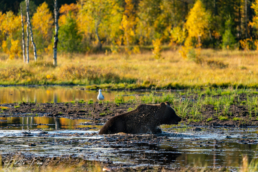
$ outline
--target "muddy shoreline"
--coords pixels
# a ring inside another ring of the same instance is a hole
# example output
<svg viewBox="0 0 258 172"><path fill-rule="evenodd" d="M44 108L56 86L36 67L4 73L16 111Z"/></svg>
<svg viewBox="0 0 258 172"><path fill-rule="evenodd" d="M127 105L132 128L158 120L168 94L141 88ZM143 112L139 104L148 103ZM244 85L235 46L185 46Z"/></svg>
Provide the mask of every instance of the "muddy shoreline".
<svg viewBox="0 0 258 172"><path fill-rule="evenodd" d="M0 104L0 117L29 117L42 116L51 117L77 119L87 119L92 120L92 123L97 124L102 124L106 122L111 118L115 116L133 110L140 104L130 103L117 104L113 103L104 103L100 104L95 102L96 103L79 102L57 103L26 103L24 102L22 103ZM202 117L202 120L197 121L189 116L182 118L182 123L193 126L210 126L214 127L218 126L233 127L239 127L258 126L258 119L255 114L250 114L247 107L243 105L234 104L230 106L229 111L232 115L227 117L227 119L219 119L219 117L222 113L215 110L214 105L203 105L203 109L201 113Z"/></svg>

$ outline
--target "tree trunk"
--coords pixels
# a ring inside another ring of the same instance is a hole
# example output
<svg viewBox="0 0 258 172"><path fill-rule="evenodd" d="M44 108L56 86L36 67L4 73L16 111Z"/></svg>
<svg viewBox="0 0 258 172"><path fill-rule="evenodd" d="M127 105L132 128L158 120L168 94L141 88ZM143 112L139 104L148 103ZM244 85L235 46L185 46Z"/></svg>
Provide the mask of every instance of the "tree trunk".
<svg viewBox="0 0 258 172"><path fill-rule="evenodd" d="M239 29L238 34L239 32L238 39L239 41L241 38L241 0L239 0L239 17L238 15L239 19ZM239 43L239 45L240 45L240 44Z"/></svg>
<svg viewBox="0 0 258 172"><path fill-rule="evenodd" d="M57 52L58 36L58 13L57 4L57 0L55 0L54 3L54 9L55 25L55 30L54 41L53 54L54 52L53 61L53 65L56 66L57 66Z"/></svg>
<svg viewBox="0 0 258 172"><path fill-rule="evenodd" d="M27 31L26 29L27 35L27 39L26 50L27 58L26 56L27 62L28 64L29 62L29 21L27 16ZM26 3L26 11L28 17L29 6L27 2L27 0L25 1Z"/></svg>
<svg viewBox="0 0 258 172"><path fill-rule="evenodd" d="M23 16L22 9L22 5L20 5L21 11L21 16L22 30L22 44L23 58L25 64L26 62L25 49L25 45L24 30Z"/></svg>
<svg viewBox="0 0 258 172"><path fill-rule="evenodd" d="M95 31L98 41L98 45L97 46L98 50L102 50L102 46L100 38L98 33L99 21L96 22L96 27Z"/></svg>
<svg viewBox="0 0 258 172"><path fill-rule="evenodd" d="M248 4L247 0L245 0L245 40L248 36L248 10L247 6Z"/></svg>
<svg viewBox="0 0 258 172"><path fill-rule="evenodd" d="M217 4L217 0L214 0L214 13L216 17L218 14Z"/></svg>
<svg viewBox="0 0 258 172"><path fill-rule="evenodd" d="M32 27L30 22L29 11L29 0L27 0L27 23L28 21L27 25L29 25L30 32L31 36L31 40L33 45L34 56L34 60L37 61L37 54L36 47L33 37ZM42 22L44 22L43 20Z"/></svg>

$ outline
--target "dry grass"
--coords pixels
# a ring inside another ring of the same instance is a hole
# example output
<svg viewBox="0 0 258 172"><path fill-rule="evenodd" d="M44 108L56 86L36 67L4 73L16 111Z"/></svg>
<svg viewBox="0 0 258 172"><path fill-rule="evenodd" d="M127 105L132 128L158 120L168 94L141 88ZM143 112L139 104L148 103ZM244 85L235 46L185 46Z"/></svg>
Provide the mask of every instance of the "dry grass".
<svg viewBox="0 0 258 172"><path fill-rule="evenodd" d="M123 54L110 55L102 54L87 55L79 54L67 55L63 54L58 56L58 67L52 66L52 57L46 55L36 63L32 60L29 65L23 63L22 59L14 60L4 60L3 55L0 61L0 84L80 84L84 85L101 84L110 84L102 87L127 88L152 87L164 88L173 87L179 88L186 87L226 86L253 87L258 88L258 52L252 51L226 51L202 50L202 61L199 65L190 60L182 59L179 53L175 51L167 51L162 53L162 59L155 59L151 53L137 54L128 57Z"/></svg>

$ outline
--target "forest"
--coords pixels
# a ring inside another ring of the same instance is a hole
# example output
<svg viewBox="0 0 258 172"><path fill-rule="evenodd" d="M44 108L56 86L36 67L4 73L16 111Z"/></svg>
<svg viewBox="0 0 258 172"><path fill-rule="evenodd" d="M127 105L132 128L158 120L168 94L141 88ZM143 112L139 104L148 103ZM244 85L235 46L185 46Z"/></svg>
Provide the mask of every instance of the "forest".
<svg viewBox="0 0 258 172"><path fill-rule="evenodd" d="M258 48L257 32L258 24L258 0L215 0L211 1L205 0L91 0L81 0L74 2L68 0L58 2L58 26L59 24L57 51L61 57L67 56L71 59L101 54L99 58L110 55L110 59L114 60L114 65L118 65L118 61L122 56L128 65L132 59L138 59L138 65L141 59L148 58L150 62L149 67L164 62L158 61L150 61L166 59L172 63L185 59L202 66L208 66L207 71L216 68L229 72L228 79L222 82L220 73L217 81L204 79L202 83L197 75L189 80L192 84L185 84L180 80L175 82L175 78L171 81L172 73L168 74L162 86L173 85L182 85L186 86L214 84L223 85L246 85L247 77L239 79L244 70L247 74L253 75L257 70L249 72L249 62L245 61L238 62L238 67L231 66L232 61L219 60L223 57L240 57L244 56L253 57ZM158 85L158 76L141 73L142 78L135 77L139 69L139 65L133 69L127 67L123 75L114 66L114 71L105 67L99 68L105 63L95 61L86 65L89 69L78 66L68 67L59 63L59 67L66 72L71 71L70 81L64 81L57 74L56 68L51 68L52 72L46 73L41 77L32 78L25 72L25 76L31 78L21 82L18 78L10 82L6 70L2 70L2 83L16 84L21 83L75 83L85 84L114 83L147 83L148 87L153 84ZM28 36L26 23L27 19L25 1L16 1L12 7L9 2L1 1L0 24L0 36L1 58L3 62L8 59L22 60L22 33ZM33 37L35 43L29 43L30 55L35 49L39 60L47 60L53 54L54 34L55 36L54 1L31 0L29 4L29 15ZM90 73L101 69L102 80L97 76L91 77ZM232 67L234 71L234 76L239 73L233 80L228 69ZM91 59L79 58L88 62L96 57L89 57ZM252 80L251 86L257 85L256 81ZM13 67L15 62L6 61ZM204 71L199 71L201 76ZM87 81L81 81L86 77ZM181 63L185 66L186 61ZM93 70L91 65L96 66ZM184 78L188 75L183 74ZM167 50L171 51L170 55Z"/></svg>
<svg viewBox="0 0 258 172"><path fill-rule="evenodd" d="M222 49L256 49L257 42L258 10L258 1L246 0L228 0L224 1L220 0L215 0L211 1L205 0L145 0L109 0L105 1L101 0L81 0L76 3L71 3L72 1L67 0L59 3L60 8L59 23L60 28L59 43L59 51L76 52L83 52L88 51L93 47L97 47L101 49L102 45L111 47L111 51L118 51L118 46L127 46L126 51L138 51L138 46L159 45L168 45L172 46L184 45L186 48L181 51L185 51L191 47L195 47ZM24 5L23 11L25 14L25 3L17 1L11 7L10 2L1 1L0 26L1 33L0 39L2 51L9 53L11 57L18 56L21 51L20 46L21 38L20 3ZM53 35L53 1L44 1L36 0L30 2L30 13L36 45L39 53L45 53L49 51Z"/></svg>

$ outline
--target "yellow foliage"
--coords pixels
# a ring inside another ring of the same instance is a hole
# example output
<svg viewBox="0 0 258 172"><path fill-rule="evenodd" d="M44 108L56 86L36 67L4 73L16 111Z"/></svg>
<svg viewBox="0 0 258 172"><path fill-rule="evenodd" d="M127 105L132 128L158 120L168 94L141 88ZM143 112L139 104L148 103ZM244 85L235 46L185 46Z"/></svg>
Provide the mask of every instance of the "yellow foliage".
<svg viewBox="0 0 258 172"><path fill-rule="evenodd" d="M78 11L78 6L76 4L72 3L69 5L65 4L61 6L60 11L61 16L59 17L58 24L61 26L65 24L67 20L68 15L69 17L72 17L73 19L77 19L76 18ZM69 15L70 12L71 15L70 16Z"/></svg>
<svg viewBox="0 0 258 172"><path fill-rule="evenodd" d="M4 41L2 43L2 48L3 52L8 54L9 52L8 48L7 47L7 43L8 42Z"/></svg>
<svg viewBox="0 0 258 172"><path fill-rule="evenodd" d="M209 27L209 23L210 13L206 11L202 4L201 0L197 0L195 4L194 3L194 7L190 10L189 15L187 18L187 22L186 22L185 26L188 31L188 36L193 37L197 37L195 38L201 37L205 35L205 30Z"/></svg>
<svg viewBox="0 0 258 172"><path fill-rule="evenodd" d="M161 39L156 39L152 41L153 47L154 45L154 50L152 51L155 58L157 59L161 58Z"/></svg>
<svg viewBox="0 0 258 172"><path fill-rule="evenodd" d="M171 41L173 41L177 43L178 44L179 44L183 43L184 39L185 41L186 35L184 28L183 31L180 27L176 26L178 27L174 27L173 30L170 31L171 35Z"/></svg>
<svg viewBox="0 0 258 172"><path fill-rule="evenodd" d="M3 30L3 23L5 19L5 14L0 11L0 29L1 33Z"/></svg>
<svg viewBox="0 0 258 172"><path fill-rule="evenodd" d="M11 59L15 58L13 57L18 57L21 53L20 41L18 40L13 40L12 38L11 43L10 54L9 54Z"/></svg>
<svg viewBox="0 0 258 172"><path fill-rule="evenodd" d="M179 54L180 53L182 57L186 59L187 58L190 51L191 50L193 50L194 46L193 48L192 42L192 38L191 37L187 37L185 41L184 46L181 47L181 50L179 50Z"/></svg>
<svg viewBox="0 0 258 172"><path fill-rule="evenodd" d="M256 50L258 50L258 43L257 39L254 43L256 47Z"/></svg>
<svg viewBox="0 0 258 172"><path fill-rule="evenodd" d="M47 48L44 49L45 52L49 54L52 54L53 52L53 45L49 44Z"/></svg>
<svg viewBox="0 0 258 172"><path fill-rule="evenodd" d="M253 2L251 8L254 9L255 15L253 17L253 22L248 23L253 27L254 27L258 28L258 0L255 0L254 4Z"/></svg>
<svg viewBox="0 0 258 172"><path fill-rule="evenodd" d="M10 59L14 59L12 58L17 57L20 55L21 51L20 43L19 40L15 40L11 39L11 45L9 49L8 46L7 41L3 41L2 44L2 48L4 53L8 54Z"/></svg>
<svg viewBox="0 0 258 172"><path fill-rule="evenodd" d="M121 24L121 28L124 32L124 41L125 45L129 46L129 45L133 43L135 34L134 27L136 24L136 20L134 10L135 12L133 1L131 0L125 0L126 6L125 5L125 10L123 15ZM128 51L129 53L129 49L127 47Z"/></svg>
<svg viewBox="0 0 258 172"><path fill-rule="evenodd" d="M20 17L15 15L12 11L9 11L5 14L0 13L0 27L1 31L3 34L7 34L11 36L12 39L12 34L16 32L20 29L21 25L21 21Z"/></svg>
<svg viewBox="0 0 258 172"><path fill-rule="evenodd" d="M47 79L51 79L52 77L52 76L48 74L46 77Z"/></svg>
<svg viewBox="0 0 258 172"><path fill-rule="evenodd" d="M46 2L44 2L38 7L36 12L33 16L32 19L32 23L34 28L40 31L44 38L47 38L50 32L51 32L50 30L52 27L54 21L51 12L49 10L48 6Z"/></svg>
<svg viewBox="0 0 258 172"><path fill-rule="evenodd" d="M140 50L139 46L134 46L133 50L132 50L134 54L136 54L140 53Z"/></svg>
<svg viewBox="0 0 258 172"><path fill-rule="evenodd" d="M65 4L61 6L60 11L61 14L66 14L70 12L77 13L78 12L78 8L77 4L71 3L72 4L67 5L69 4Z"/></svg>
<svg viewBox="0 0 258 172"><path fill-rule="evenodd" d="M248 39L240 40L239 42L242 48L246 51L250 50L251 42L253 42L252 38L246 38Z"/></svg>

